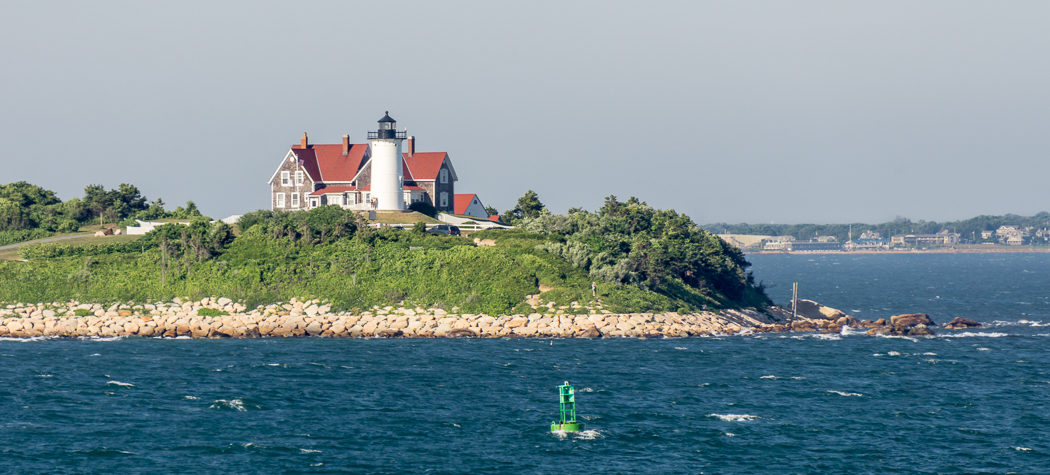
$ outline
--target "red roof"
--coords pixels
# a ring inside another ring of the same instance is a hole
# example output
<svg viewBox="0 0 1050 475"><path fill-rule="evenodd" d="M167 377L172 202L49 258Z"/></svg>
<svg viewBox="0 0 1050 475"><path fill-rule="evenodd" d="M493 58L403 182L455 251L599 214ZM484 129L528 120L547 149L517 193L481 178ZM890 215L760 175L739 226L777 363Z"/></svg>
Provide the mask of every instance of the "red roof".
<svg viewBox="0 0 1050 475"><path fill-rule="evenodd" d="M320 182L350 182L356 175L361 166L368 148L368 144L351 144L348 154L344 156L342 152L342 144L313 144L302 150L298 144L291 147L303 163L303 166L314 180Z"/></svg>
<svg viewBox="0 0 1050 475"><path fill-rule="evenodd" d="M436 180L442 165L447 157L447 152L418 152L410 157L404 152L405 180Z"/></svg>
<svg viewBox="0 0 1050 475"><path fill-rule="evenodd" d="M477 194L454 194L454 214L461 215L465 215L468 207L471 205L472 201L476 198Z"/></svg>
<svg viewBox="0 0 1050 475"><path fill-rule="evenodd" d="M496 214L495 215L491 215L489 216L489 220L495 222L499 222L500 220L500 215Z"/></svg>

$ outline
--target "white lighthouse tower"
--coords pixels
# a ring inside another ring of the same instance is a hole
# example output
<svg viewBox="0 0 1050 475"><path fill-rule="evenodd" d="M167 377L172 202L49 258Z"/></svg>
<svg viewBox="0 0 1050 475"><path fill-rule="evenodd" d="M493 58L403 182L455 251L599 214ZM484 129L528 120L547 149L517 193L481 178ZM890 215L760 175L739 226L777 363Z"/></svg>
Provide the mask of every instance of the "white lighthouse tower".
<svg viewBox="0 0 1050 475"><path fill-rule="evenodd" d="M368 137L371 148L371 196L378 200L377 210L405 210L403 191L402 142L406 137L406 132L396 132L396 122L387 111L385 116L378 121L378 130L374 132L368 132Z"/></svg>

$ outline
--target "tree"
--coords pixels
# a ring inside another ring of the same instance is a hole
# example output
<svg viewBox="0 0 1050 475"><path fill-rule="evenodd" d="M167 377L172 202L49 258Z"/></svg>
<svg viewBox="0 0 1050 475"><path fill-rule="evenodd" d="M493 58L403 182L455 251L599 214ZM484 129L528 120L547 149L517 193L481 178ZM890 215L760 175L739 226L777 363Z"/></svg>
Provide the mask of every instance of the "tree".
<svg viewBox="0 0 1050 475"><path fill-rule="evenodd" d="M485 208L486 212L489 216L498 215L499 215L499 213L497 209L493 207L487 206Z"/></svg>
<svg viewBox="0 0 1050 475"><path fill-rule="evenodd" d="M528 190L521 198L519 198L515 207L507 211L502 215L502 219L509 224L514 225L524 219L536 219L546 208L539 199L537 193L532 190Z"/></svg>

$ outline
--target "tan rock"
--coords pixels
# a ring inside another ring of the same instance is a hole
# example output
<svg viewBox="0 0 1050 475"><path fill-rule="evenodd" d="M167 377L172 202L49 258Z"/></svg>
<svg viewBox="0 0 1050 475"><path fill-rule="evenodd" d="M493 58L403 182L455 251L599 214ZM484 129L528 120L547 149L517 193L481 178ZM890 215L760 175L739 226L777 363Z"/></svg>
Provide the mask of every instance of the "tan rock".
<svg viewBox="0 0 1050 475"><path fill-rule="evenodd" d="M306 331L309 335L314 336L320 335L323 331L322 326L316 321L311 323L306 327Z"/></svg>

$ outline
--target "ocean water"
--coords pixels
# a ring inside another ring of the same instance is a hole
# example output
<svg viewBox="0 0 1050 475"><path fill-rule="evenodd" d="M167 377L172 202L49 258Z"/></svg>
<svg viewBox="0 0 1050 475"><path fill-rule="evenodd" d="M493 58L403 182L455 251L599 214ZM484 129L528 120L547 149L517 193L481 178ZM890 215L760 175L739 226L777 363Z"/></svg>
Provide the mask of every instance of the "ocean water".
<svg viewBox="0 0 1050 475"><path fill-rule="evenodd" d="M656 340L346 340L324 339L207 340L118 339L102 340L0 340L0 473L562 473L1047 473L1050 469L1050 328L1047 313L1047 259L1036 256L909 256L752 256L757 278L773 285L769 293L781 304L793 281L799 281L802 295L870 318L905 311L925 311L939 322L951 316L967 316L991 324L979 331L943 331L932 339L868 337L848 332L833 335L799 334ZM578 434L552 434L548 429L557 412L556 386L567 379L577 387L578 412L588 431Z"/></svg>

